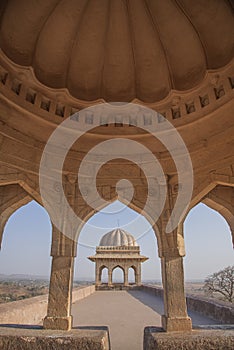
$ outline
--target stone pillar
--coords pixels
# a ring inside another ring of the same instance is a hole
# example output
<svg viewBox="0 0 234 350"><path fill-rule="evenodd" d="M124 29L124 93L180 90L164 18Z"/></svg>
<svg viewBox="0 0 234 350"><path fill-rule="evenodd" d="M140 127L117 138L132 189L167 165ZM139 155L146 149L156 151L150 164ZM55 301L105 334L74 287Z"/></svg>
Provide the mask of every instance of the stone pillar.
<svg viewBox="0 0 234 350"><path fill-rule="evenodd" d="M102 271L100 270L100 266L96 261L95 274L95 285L98 286L101 284L101 275Z"/></svg>
<svg viewBox="0 0 234 350"><path fill-rule="evenodd" d="M110 267L108 270L108 286L112 286L112 270Z"/></svg>
<svg viewBox="0 0 234 350"><path fill-rule="evenodd" d="M71 306L72 300L72 289L74 257L54 256L52 262L51 274L50 283L49 294L47 315L42 326L46 329L70 330L72 326Z"/></svg>
<svg viewBox="0 0 234 350"><path fill-rule="evenodd" d="M184 187L179 185L177 176L176 176L169 179L168 186L168 195L163 212L162 213L158 222L161 233L161 246L159 250L159 254L161 259L161 269L163 286L164 304L164 314L162 317L162 326L164 330L168 332L173 331L192 331L192 324L191 320L188 316L187 311L186 300L184 288L183 256L185 256L185 250L183 232L183 219L178 223L177 227L170 232L167 232L169 220L171 219L174 225L172 213L179 191Z"/></svg>
<svg viewBox="0 0 234 350"><path fill-rule="evenodd" d="M127 266L124 270L124 286L128 286L129 285L128 278L128 269Z"/></svg>
<svg viewBox="0 0 234 350"><path fill-rule="evenodd" d="M141 281L141 264L139 263L136 268L135 273L135 281L137 286L140 286L142 284Z"/></svg>
<svg viewBox="0 0 234 350"><path fill-rule="evenodd" d="M162 317L162 326L164 330L169 331L192 331L192 325L191 320L187 314L187 309L184 288L184 282L183 259L180 255L175 257L161 257L162 276L164 292L164 314Z"/></svg>
<svg viewBox="0 0 234 350"><path fill-rule="evenodd" d="M71 306L72 302L73 269L74 265L74 258L76 254L76 242L66 237L55 228L53 228L53 235L51 255L52 255L52 261L50 282L48 304L47 315L44 320L43 325L44 329L70 330L72 326Z"/></svg>

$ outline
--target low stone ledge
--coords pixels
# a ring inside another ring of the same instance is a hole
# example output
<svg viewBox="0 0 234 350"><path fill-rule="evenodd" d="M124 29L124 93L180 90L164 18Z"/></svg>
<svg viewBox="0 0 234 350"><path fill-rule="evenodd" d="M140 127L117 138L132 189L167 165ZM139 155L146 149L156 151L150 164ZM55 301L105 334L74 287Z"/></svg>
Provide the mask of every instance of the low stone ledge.
<svg viewBox="0 0 234 350"><path fill-rule="evenodd" d="M42 324L43 319L46 315L47 310L48 294L26 299L3 304L0 305L0 324L28 324L33 325ZM90 286L81 287L73 289L72 298L72 303L76 302L86 297L95 292L95 284Z"/></svg>
<svg viewBox="0 0 234 350"><path fill-rule="evenodd" d="M82 287L74 289L72 295L72 303L74 303L94 293L95 291L95 285L89 285L91 286Z"/></svg>
<svg viewBox="0 0 234 350"><path fill-rule="evenodd" d="M219 301L208 299L204 297L200 296L195 296L191 294L186 296L187 307L190 311L194 311L199 313L203 315L218 321L223 324L234 324L234 307L229 305L226 303ZM142 290L155 295L163 298L163 290L161 287L148 285L142 285Z"/></svg>
<svg viewBox="0 0 234 350"><path fill-rule="evenodd" d="M144 350L176 350L180 349L187 350L233 350L234 338L234 329L197 329L190 332L173 332L167 333L162 330L162 328L152 327L146 327L144 331Z"/></svg>
<svg viewBox="0 0 234 350"><path fill-rule="evenodd" d="M155 295L155 296L163 298L163 289L164 288L155 286L147 285L142 285L141 288L142 290Z"/></svg>
<svg viewBox="0 0 234 350"><path fill-rule="evenodd" d="M69 332L65 331L56 331L44 330L38 327L33 328L28 328L24 327L20 328L16 327L0 327L0 349L3 350L52 350L50 349L63 350L110 350L109 333L107 327L90 327L77 329L73 329Z"/></svg>
<svg viewBox="0 0 234 350"><path fill-rule="evenodd" d="M225 305L225 303L219 302L214 300L206 299L204 298L206 297L201 297L190 295L189 294L186 298L187 305L189 310L193 311L198 312L203 315L219 321L224 324L234 324L234 308L233 306Z"/></svg>
<svg viewBox="0 0 234 350"><path fill-rule="evenodd" d="M127 290L125 291L132 290L141 290L141 286L134 285L130 285L126 286L120 284L119 286L118 284L108 285L110 286L103 284L101 285L96 286L96 291L120 291Z"/></svg>

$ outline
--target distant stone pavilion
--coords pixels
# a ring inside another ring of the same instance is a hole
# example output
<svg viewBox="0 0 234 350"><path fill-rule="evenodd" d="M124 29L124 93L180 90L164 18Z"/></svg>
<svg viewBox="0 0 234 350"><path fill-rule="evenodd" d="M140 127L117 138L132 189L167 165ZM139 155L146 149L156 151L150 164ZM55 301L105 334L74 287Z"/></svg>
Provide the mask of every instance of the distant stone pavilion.
<svg viewBox="0 0 234 350"><path fill-rule="evenodd" d="M112 277L113 271L118 268L122 269L124 277L124 283L121 285L126 288L130 287L129 283L128 274L130 268L133 268L135 276L135 281L134 285L139 286L141 285L141 264L149 258L141 255L140 254L140 248L137 244L133 236L122 229L118 228L105 234L102 238L100 242L99 246L96 247L96 255L88 258L92 261L95 262L96 266L95 274L96 274L95 284L97 289L101 289L104 287L113 288ZM104 267L108 269L108 284L102 284L101 278Z"/></svg>

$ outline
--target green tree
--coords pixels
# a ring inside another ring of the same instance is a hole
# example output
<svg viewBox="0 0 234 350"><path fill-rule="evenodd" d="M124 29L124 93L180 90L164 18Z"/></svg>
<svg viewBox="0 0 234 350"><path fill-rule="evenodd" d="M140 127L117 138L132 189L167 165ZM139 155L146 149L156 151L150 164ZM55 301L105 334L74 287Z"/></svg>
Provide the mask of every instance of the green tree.
<svg viewBox="0 0 234 350"><path fill-rule="evenodd" d="M220 293L224 298L226 300L232 303L234 299L234 266L229 266L224 269L218 272L214 273L206 278L205 283L203 288L207 294L212 296L214 292L215 293Z"/></svg>

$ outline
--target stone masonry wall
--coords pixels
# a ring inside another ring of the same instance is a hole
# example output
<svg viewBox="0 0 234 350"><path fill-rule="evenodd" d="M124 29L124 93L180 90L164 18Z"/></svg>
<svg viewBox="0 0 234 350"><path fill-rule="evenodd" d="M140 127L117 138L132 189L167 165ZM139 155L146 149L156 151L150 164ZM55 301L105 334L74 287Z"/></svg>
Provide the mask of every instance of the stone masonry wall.
<svg viewBox="0 0 234 350"><path fill-rule="evenodd" d="M188 308L189 310L198 312L203 315L214 319L220 321L221 324L234 324L234 307L226 305L224 303L206 299L201 297L197 297L192 295L187 295L186 299ZM163 289L159 287L144 285L141 288L145 291L153 294L159 297L163 297Z"/></svg>
<svg viewBox="0 0 234 350"><path fill-rule="evenodd" d="M44 295L22 300L13 302L0 305L0 325L7 324L20 324L37 325L42 324L42 321L46 315L47 307L48 295ZM86 297L91 294L95 292L95 285L79 288L73 290L73 303Z"/></svg>

